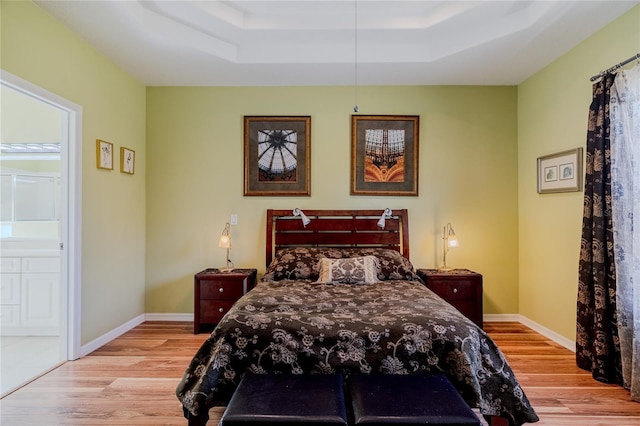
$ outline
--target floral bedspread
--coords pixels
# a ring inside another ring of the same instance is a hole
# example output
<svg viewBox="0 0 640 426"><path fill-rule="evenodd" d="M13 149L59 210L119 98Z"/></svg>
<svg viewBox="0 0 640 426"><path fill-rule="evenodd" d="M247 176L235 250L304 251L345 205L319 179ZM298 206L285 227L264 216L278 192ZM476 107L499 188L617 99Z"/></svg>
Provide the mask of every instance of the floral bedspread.
<svg viewBox="0 0 640 426"><path fill-rule="evenodd" d="M311 281L282 280L261 282L235 304L196 353L176 390L176 394L186 410L196 416L206 413L210 407L227 403L245 373L329 374L338 372L347 376L351 374L417 374L444 373L471 407L479 407L481 414L507 417L514 425L535 422L538 418L503 355L489 336L418 281L386 281L363 285L318 284Z"/></svg>

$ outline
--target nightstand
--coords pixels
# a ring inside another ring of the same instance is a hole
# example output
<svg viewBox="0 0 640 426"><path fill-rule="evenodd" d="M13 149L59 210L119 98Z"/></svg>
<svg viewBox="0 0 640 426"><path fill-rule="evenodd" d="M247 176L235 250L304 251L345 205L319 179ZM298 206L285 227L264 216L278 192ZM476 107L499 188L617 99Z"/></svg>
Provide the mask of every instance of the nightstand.
<svg viewBox="0 0 640 426"><path fill-rule="evenodd" d="M483 328L483 302L482 275L478 273L465 269L454 269L447 271L440 271L436 269L418 269L417 274L426 284L427 287L453 306L469 319L476 323L479 327Z"/></svg>
<svg viewBox="0 0 640 426"><path fill-rule="evenodd" d="M214 325L218 323L236 301L255 286L257 273L257 269L234 269L229 272L223 272L218 269L207 269L195 275L194 280L194 334L198 334L203 325Z"/></svg>

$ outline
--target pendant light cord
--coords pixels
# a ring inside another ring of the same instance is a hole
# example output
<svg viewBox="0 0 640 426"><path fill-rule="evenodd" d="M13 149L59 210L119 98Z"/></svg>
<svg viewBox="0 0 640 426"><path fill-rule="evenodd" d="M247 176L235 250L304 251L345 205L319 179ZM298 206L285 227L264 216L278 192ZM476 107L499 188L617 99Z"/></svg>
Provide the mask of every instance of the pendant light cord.
<svg viewBox="0 0 640 426"><path fill-rule="evenodd" d="M358 101L358 1L354 0L355 11L354 16L354 41L355 39L354 48L354 78L355 86L354 90L355 94L355 102L353 110L355 113L359 112Z"/></svg>

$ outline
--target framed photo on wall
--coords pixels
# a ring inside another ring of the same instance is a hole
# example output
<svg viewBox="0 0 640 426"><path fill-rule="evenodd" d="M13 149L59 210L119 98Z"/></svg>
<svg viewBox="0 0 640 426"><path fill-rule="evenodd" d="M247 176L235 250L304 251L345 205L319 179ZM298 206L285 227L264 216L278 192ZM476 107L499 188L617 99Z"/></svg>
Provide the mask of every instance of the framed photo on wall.
<svg viewBox="0 0 640 426"><path fill-rule="evenodd" d="M135 151L131 149L124 147L120 147L120 171L123 173L131 174L133 175L135 171Z"/></svg>
<svg viewBox="0 0 640 426"><path fill-rule="evenodd" d="M113 144L109 142L102 140L98 139L96 142L96 156L97 168L109 170L113 170Z"/></svg>
<svg viewBox="0 0 640 426"><path fill-rule="evenodd" d="M538 193L574 192L582 190L582 147L570 150L556 153L537 158L537 183Z"/></svg>
<svg viewBox="0 0 640 426"><path fill-rule="evenodd" d="M418 196L418 190L419 117L420 116L398 116L384 115L374 116L352 115L351 188L351 195Z"/></svg>
<svg viewBox="0 0 640 426"><path fill-rule="evenodd" d="M244 164L245 168L244 183L244 196L310 196L310 152L311 116L244 116Z"/></svg>

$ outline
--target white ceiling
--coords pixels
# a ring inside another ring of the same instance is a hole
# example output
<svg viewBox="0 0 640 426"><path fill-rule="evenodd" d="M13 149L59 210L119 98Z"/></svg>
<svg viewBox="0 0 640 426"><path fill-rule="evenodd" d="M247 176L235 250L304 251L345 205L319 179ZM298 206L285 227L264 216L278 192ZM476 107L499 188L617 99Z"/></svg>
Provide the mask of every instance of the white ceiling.
<svg viewBox="0 0 640 426"><path fill-rule="evenodd" d="M518 84L636 5L640 0L545 0L417 1L381 0L213 1L193 0L101 1L91 0L69 1L35 0L36 4L59 20L141 82L155 86L354 85L375 85L509 85Z"/></svg>

